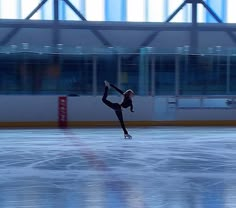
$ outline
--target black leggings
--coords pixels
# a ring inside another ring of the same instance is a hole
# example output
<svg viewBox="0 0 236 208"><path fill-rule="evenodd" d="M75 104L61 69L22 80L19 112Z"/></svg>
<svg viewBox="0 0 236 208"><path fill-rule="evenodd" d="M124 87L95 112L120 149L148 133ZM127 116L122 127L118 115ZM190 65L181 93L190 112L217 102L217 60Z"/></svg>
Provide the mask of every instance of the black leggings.
<svg viewBox="0 0 236 208"><path fill-rule="evenodd" d="M108 88L106 85L104 93L102 100L105 104L114 110L120 122L120 124L124 132L124 134L128 134L128 131L126 129L124 124L122 112L120 104L116 103L113 103L107 100L108 92Z"/></svg>

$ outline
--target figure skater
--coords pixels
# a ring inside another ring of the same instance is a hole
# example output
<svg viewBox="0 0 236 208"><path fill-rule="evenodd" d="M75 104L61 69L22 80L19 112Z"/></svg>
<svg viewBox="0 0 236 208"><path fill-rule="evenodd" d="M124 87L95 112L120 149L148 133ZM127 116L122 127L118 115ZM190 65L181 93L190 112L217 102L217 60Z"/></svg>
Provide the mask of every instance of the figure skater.
<svg viewBox="0 0 236 208"><path fill-rule="evenodd" d="M133 109L132 98L134 96L134 92L130 89L124 92L112 84L111 85L108 81L104 81L105 85L105 89L104 94L102 100L105 104L114 110L120 122L120 124L124 132L124 137L130 139L132 139L132 136L128 134L128 132L124 124L122 110L122 108L126 108L130 107L130 111L134 113ZM108 89L110 89L110 86L124 96L122 101L121 104L117 103L113 103L108 100L107 99L108 93Z"/></svg>

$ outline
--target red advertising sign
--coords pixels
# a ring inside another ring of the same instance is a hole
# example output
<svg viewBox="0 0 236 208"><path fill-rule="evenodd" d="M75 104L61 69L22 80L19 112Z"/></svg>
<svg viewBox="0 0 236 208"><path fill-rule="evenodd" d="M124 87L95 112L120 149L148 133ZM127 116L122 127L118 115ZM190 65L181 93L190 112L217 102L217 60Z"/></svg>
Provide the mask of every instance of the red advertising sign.
<svg viewBox="0 0 236 208"><path fill-rule="evenodd" d="M59 127L65 128L66 126L67 128L67 97L65 96L60 96L58 100L58 123Z"/></svg>

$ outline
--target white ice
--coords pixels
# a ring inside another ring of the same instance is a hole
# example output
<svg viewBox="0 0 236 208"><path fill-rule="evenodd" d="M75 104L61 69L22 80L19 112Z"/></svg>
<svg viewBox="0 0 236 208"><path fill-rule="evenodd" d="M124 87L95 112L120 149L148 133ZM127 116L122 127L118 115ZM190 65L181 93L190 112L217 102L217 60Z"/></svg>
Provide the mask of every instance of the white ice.
<svg viewBox="0 0 236 208"><path fill-rule="evenodd" d="M132 141L123 139L122 131L118 128L88 128L66 129L0 129L0 136L0 208L7 208L52 208L76 208L80 207L87 208L165 208L217 207L236 207L236 198L234 194L236 190L236 129L228 127L213 127L209 128L189 127L146 127L144 128L128 128L129 132L133 137Z"/></svg>

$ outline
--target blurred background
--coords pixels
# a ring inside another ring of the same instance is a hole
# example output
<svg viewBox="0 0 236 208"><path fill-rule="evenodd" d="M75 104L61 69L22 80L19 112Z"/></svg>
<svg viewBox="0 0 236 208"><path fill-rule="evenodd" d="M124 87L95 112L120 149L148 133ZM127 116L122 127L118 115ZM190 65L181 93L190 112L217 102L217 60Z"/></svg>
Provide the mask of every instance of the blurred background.
<svg viewBox="0 0 236 208"><path fill-rule="evenodd" d="M176 119L176 112L168 118L166 111L172 103L179 109L184 107L195 108L234 108L235 104L234 97L236 89L236 28L234 10L236 4L235 0L114 0L0 0L0 95L44 95L99 96L103 94L104 85L103 81L107 80L123 89L132 88L136 95L143 97L148 96L154 97L150 102L154 103L152 109L161 106L159 114L151 113L156 118L151 117L147 118L140 115L136 120ZM166 96L164 101L158 96ZM89 111L85 107L83 111ZM110 92L116 95L115 91Z"/></svg>
<svg viewBox="0 0 236 208"><path fill-rule="evenodd" d="M234 0L147 0L27 0L0 0L0 74L0 94L65 94L77 93L81 95L100 95L103 90L103 80L106 79L124 88L128 87L134 89L138 95L173 95L234 94L235 88L236 36L234 23L236 19L233 9L236 5Z"/></svg>

